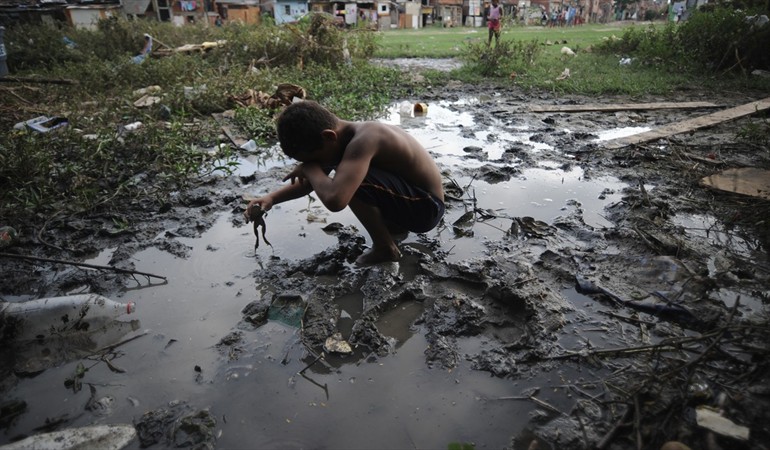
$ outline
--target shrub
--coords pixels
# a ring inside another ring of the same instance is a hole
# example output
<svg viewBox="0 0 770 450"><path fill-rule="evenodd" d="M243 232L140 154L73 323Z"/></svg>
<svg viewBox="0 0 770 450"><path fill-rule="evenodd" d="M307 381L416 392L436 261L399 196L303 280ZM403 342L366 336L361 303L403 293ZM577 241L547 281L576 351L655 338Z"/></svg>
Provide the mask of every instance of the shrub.
<svg viewBox="0 0 770 450"><path fill-rule="evenodd" d="M701 66L714 70L746 69L770 69L770 57L767 46L770 41L770 25L758 26L755 21L749 18L753 16L742 11L726 7L717 7L712 10L696 11L679 28L680 41L683 51Z"/></svg>
<svg viewBox="0 0 770 450"><path fill-rule="evenodd" d="M501 40L495 47L487 47L486 43L478 42L470 42L464 49L460 57L468 66L469 70L480 75L488 77L500 77L507 76L515 71L526 72L527 68L535 64L542 51L541 47L537 41L511 41Z"/></svg>
<svg viewBox="0 0 770 450"><path fill-rule="evenodd" d="M651 26L644 28L628 27L620 39L608 40L596 47L597 51L633 56L643 62L664 66L671 71L678 71L687 68L695 70L724 71L740 69L747 72L753 69L770 69L770 55L767 51L767 44L770 40L770 25L759 26L754 17L738 10L722 6L695 10L688 20L678 25L670 22L663 26Z"/></svg>

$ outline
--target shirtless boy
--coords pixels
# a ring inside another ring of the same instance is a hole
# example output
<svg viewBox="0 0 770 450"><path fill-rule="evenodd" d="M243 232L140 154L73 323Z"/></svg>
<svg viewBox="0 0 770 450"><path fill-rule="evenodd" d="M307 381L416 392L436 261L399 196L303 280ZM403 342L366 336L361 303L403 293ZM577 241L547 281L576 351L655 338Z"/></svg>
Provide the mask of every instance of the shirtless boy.
<svg viewBox="0 0 770 450"><path fill-rule="evenodd" d="M429 154L414 138L398 127L377 122L351 122L340 119L316 102L306 100L292 104L282 112L277 121L278 136L283 153L301 163L284 177L283 181L291 180L291 184L249 202L244 216L248 219L252 206L258 205L267 212L276 204L301 197L314 192L329 211L336 212L349 206L372 239L372 248L357 259L358 264L368 264L399 260L401 254L391 234L391 230L426 232L436 227L445 212L443 186L439 169Z"/></svg>

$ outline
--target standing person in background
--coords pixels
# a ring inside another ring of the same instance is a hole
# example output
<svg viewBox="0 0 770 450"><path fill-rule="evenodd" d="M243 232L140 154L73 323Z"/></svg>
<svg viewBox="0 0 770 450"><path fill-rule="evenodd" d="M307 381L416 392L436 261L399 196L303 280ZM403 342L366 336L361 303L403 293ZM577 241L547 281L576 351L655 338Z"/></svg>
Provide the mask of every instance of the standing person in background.
<svg viewBox="0 0 770 450"><path fill-rule="evenodd" d="M684 11L684 7L683 5L679 5L676 12L676 23L680 23L681 22Z"/></svg>
<svg viewBox="0 0 770 450"><path fill-rule="evenodd" d="M492 4L489 8L487 16L487 22L489 31L487 47L489 47L494 35L496 47L499 43L499 39L501 31L501 21L503 14L502 8L499 4L499 0L492 0Z"/></svg>

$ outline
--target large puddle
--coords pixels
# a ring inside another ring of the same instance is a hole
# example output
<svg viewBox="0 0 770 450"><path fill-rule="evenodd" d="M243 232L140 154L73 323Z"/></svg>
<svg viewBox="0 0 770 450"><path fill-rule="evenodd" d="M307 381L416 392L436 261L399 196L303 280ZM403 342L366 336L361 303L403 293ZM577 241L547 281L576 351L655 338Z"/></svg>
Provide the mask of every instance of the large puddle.
<svg viewBox="0 0 770 450"><path fill-rule="evenodd" d="M503 448L511 445L511 437L526 433L535 403L510 399L531 388L541 388L539 398L559 408L564 399L548 388L576 375L562 370L540 379L504 380L474 369L464 360L452 371L427 367L424 353L429 344L414 321L422 313L421 304L406 302L383 314L378 323L381 333L396 339L396 354L383 357L330 358L327 364L308 365L296 328L273 320L255 330L243 330L245 353L233 361L215 347L242 319L241 310L263 291L259 279L254 279L254 271L276 259L303 259L335 245L338 238L321 230L331 222L359 225L349 210L332 214L301 199L275 207L267 219L271 247L263 244L254 252L251 227L233 228L229 213L221 214L213 226L199 238L175 238L192 249L187 260L153 248L138 253L132 258L137 270L165 276L169 282L146 287L130 286L121 300L136 302L142 336L121 346L113 365L126 371L117 377L106 364L89 360L83 382L92 384L98 397L111 397L109 413L95 418L98 423L132 423L146 411L180 400L210 411L217 422L217 448L445 448L452 442L473 442L477 448ZM549 224L580 206L585 224L598 230L611 225L604 217L604 207L619 201L624 184L612 177L585 177L581 168L542 161L501 182L490 183L474 177L471 169L485 165L517 167L517 159L502 159L510 145L524 145L530 153L559 150L531 140L526 123L516 127L475 123L472 115L456 111L450 103L435 103L424 117L400 112L404 105L394 104L382 121L403 126L434 154L444 169L464 168L456 183L473 188L477 209L494 211L498 217L474 224L472 236L455 236L450 225L465 212L460 208L449 209L444 226L433 231L452 262L485 257L485 242L501 239L511 227L511 217L529 216ZM73 427L93 423L95 417L82 411L94 394L87 388L75 393L63 385L76 369L77 360L19 381L12 396L26 400L29 412L18 417L13 434L30 433L44 422L66 418ZM291 161L253 159L240 166L241 175L281 165L291 166ZM343 318L360 314L360 297L345 298ZM482 338L467 338L459 347L470 352L486 345ZM106 264L115 249L108 249L87 263ZM419 237L409 234L404 245L420 245ZM480 148L484 157L469 157L469 149ZM578 306L589 301L572 292ZM396 268L408 276L408 262ZM607 136L622 134L628 130L609 131Z"/></svg>

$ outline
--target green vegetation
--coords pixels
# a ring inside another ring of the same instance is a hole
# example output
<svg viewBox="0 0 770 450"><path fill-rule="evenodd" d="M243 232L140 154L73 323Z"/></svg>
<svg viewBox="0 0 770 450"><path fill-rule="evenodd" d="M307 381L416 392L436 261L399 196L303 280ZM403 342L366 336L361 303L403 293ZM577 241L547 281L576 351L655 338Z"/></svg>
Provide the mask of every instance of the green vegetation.
<svg viewBox="0 0 770 450"><path fill-rule="evenodd" d="M215 171L228 171L236 164L234 147L222 130L223 120L236 135L257 140L266 148L274 142L273 118L277 110L239 104L233 100L247 93L273 94L280 83L294 83L304 88L309 98L320 101L342 117L353 119L370 118L380 114L393 98L403 95L399 71L367 64L376 44L374 33L340 30L319 14L297 25L281 26L178 27L154 22L111 20L101 22L95 31L27 25L7 29L5 38L11 75L32 81L14 84L1 104L0 127L10 131L15 124L41 115L66 117L69 125L44 134L20 130L0 134L0 214L7 221L29 222L54 217L106 214L116 223L123 223L119 212L130 204L148 208L166 203L169 193L194 183ZM187 44L226 41L224 45L208 50L151 58L138 65L129 60L142 48L144 32L153 35L156 56L161 43L172 49ZM160 86L159 103L142 108L133 105L140 96L133 91L153 85ZM132 130L125 125L142 122L140 129ZM230 109L235 112L224 119L219 115ZM68 48L65 37L76 44Z"/></svg>
<svg viewBox="0 0 770 450"><path fill-rule="evenodd" d="M463 54L468 44L487 43L487 28L471 28L467 27L449 28L442 28L438 26L431 26L417 30L393 30L380 33L380 46L375 53L375 57L389 58L404 57L422 57L437 58L458 57ZM584 48L600 43L603 39L621 35L626 27L633 26L633 22L622 22L613 25L589 24L567 28L562 27L552 28L536 26L524 26L504 25L502 29L501 42L527 42L536 41L544 45L545 50L557 56L562 46L556 44L566 40L571 49Z"/></svg>

